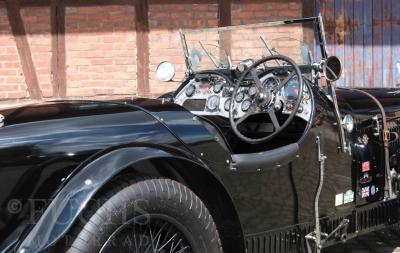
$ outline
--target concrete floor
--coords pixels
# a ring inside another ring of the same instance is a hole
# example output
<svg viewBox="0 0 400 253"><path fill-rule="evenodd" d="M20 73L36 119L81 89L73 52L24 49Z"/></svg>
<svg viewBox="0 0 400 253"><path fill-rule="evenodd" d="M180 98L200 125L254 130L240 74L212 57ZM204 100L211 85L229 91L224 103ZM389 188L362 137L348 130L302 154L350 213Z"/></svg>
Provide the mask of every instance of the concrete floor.
<svg viewBox="0 0 400 253"><path fill-rule="evenodd" d="M393 227L387 229L375 232L365 235L359 237L355 239L347 241L347 244L340 244L336 246L325 249L322 253L400 253L400 227Z"/></svg>

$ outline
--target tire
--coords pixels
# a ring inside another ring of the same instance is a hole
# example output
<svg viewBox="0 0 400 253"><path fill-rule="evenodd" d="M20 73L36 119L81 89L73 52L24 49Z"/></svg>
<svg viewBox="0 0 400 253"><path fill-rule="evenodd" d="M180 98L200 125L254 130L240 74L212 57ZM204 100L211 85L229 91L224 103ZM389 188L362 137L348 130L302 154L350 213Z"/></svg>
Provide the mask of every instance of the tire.
<svg viewBox="0 0 400 253"><path fill-rule="evenodd" d="M139 253L146 252L151 248L150 252L159 252L152 250L155 246L162 252L176 252L213 253L222 252L221 242L214 222L209 212L204 204L190 189L174 180L166 179L144 179L139 181L129 180L120 177L113 181L97 194L95 199L90 204L64 238L63 252L73 253L80 252L132 252Z"/></svg>

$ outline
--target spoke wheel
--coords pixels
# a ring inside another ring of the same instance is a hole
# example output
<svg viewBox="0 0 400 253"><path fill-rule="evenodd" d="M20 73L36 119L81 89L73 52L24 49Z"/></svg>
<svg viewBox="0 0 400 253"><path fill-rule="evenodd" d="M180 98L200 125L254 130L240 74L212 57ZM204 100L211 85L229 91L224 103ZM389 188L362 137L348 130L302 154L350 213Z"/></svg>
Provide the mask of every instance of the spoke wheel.
<svg viewBox="0 0 400 253"><path fill-rule="evenodd" d="M74 225L59 243L54 252L61 253L97 253L101 252L124 253L222 253L222 247L217 228L209 211L200 198L186 186L172 179L160 178L140 178L135 174L126 173L113 179L108 185L101 189L89 204Z"/></svg>
<svg viewBox="0 0 400 253"><path fill-rule="evenodd" d="M173 218L164 215L152 214L148 214L146 215L142 215L127 222L118 228L109 238L102 248L100 252L105 253L121 252L122 253L192 253L191 241L193 240L191 236L183 226Z"/></svg>

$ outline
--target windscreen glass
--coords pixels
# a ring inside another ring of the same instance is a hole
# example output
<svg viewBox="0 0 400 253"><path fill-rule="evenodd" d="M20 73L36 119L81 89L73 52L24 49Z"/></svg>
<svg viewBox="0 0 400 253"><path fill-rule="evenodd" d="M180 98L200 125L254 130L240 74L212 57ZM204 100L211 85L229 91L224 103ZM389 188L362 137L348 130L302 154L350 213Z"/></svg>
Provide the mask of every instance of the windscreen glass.
<svg viewBox="0 0 400 253"><path fill-rule="evenodd" d="M187 31L184 32L184 41L187 45L188 57L193 70L198 71L207 70L217 68L228 68L230 64L235 65L246 60L252 60L256 61L266 56L277 54L281 54L292 58L297 64L302 65L309 64L318 60L320 53L315 54L315 21L305 21L300 23L295 23L273 22L269 23L252 25ZM274 64L281 64L278 61Z"/></svg>

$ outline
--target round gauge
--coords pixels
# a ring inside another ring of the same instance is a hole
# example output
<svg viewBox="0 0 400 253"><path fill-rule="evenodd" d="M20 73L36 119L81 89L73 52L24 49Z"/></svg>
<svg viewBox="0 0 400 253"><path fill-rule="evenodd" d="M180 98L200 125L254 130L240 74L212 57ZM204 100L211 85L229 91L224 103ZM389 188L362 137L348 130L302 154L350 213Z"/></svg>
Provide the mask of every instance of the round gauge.
<svg viewBox="0 0 400 253"><path fill-rule="evenodd" d="M255 95L257 92L257 88L255 86L251 86L248 91L249 96L251 96L251 97Z"/></svg>
<svg viewBox="0 0 400 253"><path fill-rule="evenodd" d="M267 78L264 82L264 85L263 85L265 89L269 89L274 88L279 86L279 82L276 78L272 77Z"/></svg>
<svg viewBox="0 0 400 253"><path fill-rule="evenodd" d="M224 107L225 111L229 111L230 110L231 100L230 98L226 100L224 104Z"/></svg>
<svg viewBox="0 0 400 253"><path fill-rule="evenodd" d="M287 99L294 100L295 100L298 98L300 90L299 84L297 76L295 76L289 80L286 84L284 88L284 92Z"/></svg>
<svg viewBox="0 0 400 253"><path fill-rule="evenodd" d="M243 101L241 108L243 112L247 112L249 109L252 103L251 104L251 100L247 99Z"/></svg>
<svg viewBox="0 0 400 253"><path fill-rule="evenodd" d="M223 86L224 83L222 81L218 81L218 83L217 81L213 87L213 89L214 93L218 93L222 90Z"/></svg>
<svg viewBox="0 0 400 253"><path fill-rule="evenodd" d="M220 97L218 95L214 95L209 98L208 99L206 105L208 110L213 111L215 111L219 106L220 101Z"/></svg>
<svg viewBox="0 0 400 253"><path fill-rule="evenodd" d="M242 92L238 92L240 93L237 93L235 97L235 101L238 103L242 102L244 98L244 93Z"/></svg>
<svg viewBox="0 0 400 253"><path fill-rule="evenodd" d="M193 84L188 87L186 89L185 93L187 97L189 97L193 96L194 93L196 89L196 88Z"/></svg>

